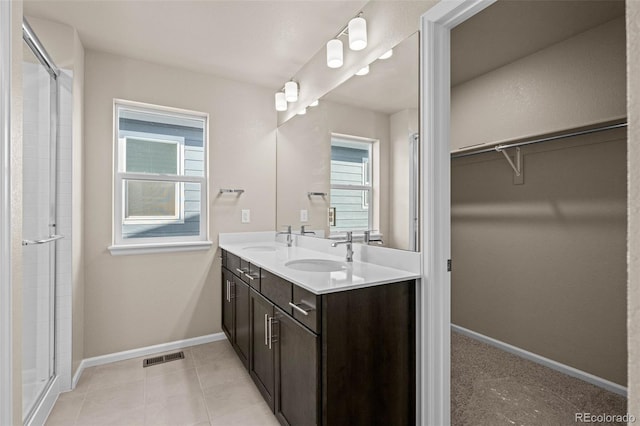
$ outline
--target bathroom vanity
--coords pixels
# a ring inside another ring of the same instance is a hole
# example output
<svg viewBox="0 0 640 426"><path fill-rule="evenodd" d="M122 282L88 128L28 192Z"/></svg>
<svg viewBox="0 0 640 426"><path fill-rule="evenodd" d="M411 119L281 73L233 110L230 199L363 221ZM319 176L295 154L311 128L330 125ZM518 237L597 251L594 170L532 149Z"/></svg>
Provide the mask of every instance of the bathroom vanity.
<svg viewBox="0 0 640 426"><path fill-rule="evenodd" d="M359 261L348 263L336 255L301 247L288 247L284 244L261 242L223 243L221 238L222 258L222 328L265 399L282 425L402 425L415 424L415 311L415 285L420 274ZM355 245L356 254L369 248Z"/></svg>

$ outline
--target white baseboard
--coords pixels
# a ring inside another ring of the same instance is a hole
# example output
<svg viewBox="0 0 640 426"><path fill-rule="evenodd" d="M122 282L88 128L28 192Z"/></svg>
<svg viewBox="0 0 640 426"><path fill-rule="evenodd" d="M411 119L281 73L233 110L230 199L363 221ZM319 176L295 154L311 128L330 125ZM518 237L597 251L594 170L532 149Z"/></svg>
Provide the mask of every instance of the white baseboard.
<svg viewBox="0 0 640 426"><path fill-rule="evenodd" d="M89 358L83 359L74 375L72 386L74 390L85 368L101 365L158 353L194 346L226 339L226 335L222 332L181 340L155 345L130 350Z"/></svg>
<svg viewBox="0 0 640 426"><path fill-rule="evenodd" d="M615 383L575 368L525 350L509 344L456 325L451 324L451 330L498 348L505 351L573 377L577 378L625 397L627 397L627 388Z"/></svg>

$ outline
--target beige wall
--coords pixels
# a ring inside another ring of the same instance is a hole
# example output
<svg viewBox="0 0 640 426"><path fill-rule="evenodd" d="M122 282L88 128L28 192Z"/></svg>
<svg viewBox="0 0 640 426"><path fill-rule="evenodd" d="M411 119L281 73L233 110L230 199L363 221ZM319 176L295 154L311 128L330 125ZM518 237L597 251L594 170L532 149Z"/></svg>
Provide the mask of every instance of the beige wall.
<svg viewBox="0 0 640 426"><path fill-rule="evenodd" d="M640 416L640 168L636 165L640 164L640 1L632 0L626 2L627 46L628 122L628 200L629 204L628 213L628 260L629 264L628 305L628 339L629 355L628 374L629 394L628 411L638 417Z"/></svg>
<svg viewBox="0 0 640 426"><path fill-rule="evenodd" d="M390 138L389 161L390 172L389 195L389 221L388 246L406 250L410 248L409 222L410 214L409 196L410 192L410 177L409 173L410 155L409 137L418 131L418 109L407 109L396 113L390 116Z"/></svg>
<svg viewBox="0 0 640 426"><path fill-rule="evenodd" d="M457 159L452 162L452 323L626 386L626 130L620 130L586 136L570 141L533 145L522 148L524 163L524 185L513 185L513 172L500 154L492 153Z"/></svg>
<svg viewBox="0 0 640 426"><path fill-rule="evenodd" d="M626 117L625 44L625 33L624 18L618 18L467 82L452 88L451 115L451 145L454 150L478 144L490 144L564 130Z"/></svg>
<svg viewBox="0 0 640 426"><path fill-rule="evenodd" d="M300 209L307 209L309 214L308 229L324 229L326 236L330 230L327 224L327 211L330 201L329 197L307 197L308 191L330 193L330 157L331 133L336 133L379 140L374 146L373 157L380 159L373 171L374 181L374 209L374 226L387 236L389 228L389 116L383 113L322 100L317 108L309 108L306 115L294 117L278 128L277 171L277 226L293 225L294 230L300 228Z"/></svg>
<svg viewBox="0 0 640 426"><path fill-rule="evenodd" d="M12 268L11 273L12 277L13 319L12 329L13 373L13 425L22 425L22 299L22 206L22 142L23 120L22 71L23 53L22 30L22 1L12 2L11 10L12 27L11 102L11 206L12 240L11 256Z"/></svg>
<svg viewBox="0 0 640 426"><path fill-rule="evenodd" d="M85 167L92 172L85 174L85 305L84 356L89 357L220 332L220 265L216 252L218 232L272 230L275 222L275 115L272 92L247 84L103 53L87 50L85 60ZM209 208L210 235L215 247L207 251L120 256L112 256L107 249L112 239L112 198L113 98L119 98L210 113L209 132L210 189ZM219 188L240 188L246 191L241 196L217 195ZM241 212L243 208L251 209L251 224L241 224Z"/></svg>

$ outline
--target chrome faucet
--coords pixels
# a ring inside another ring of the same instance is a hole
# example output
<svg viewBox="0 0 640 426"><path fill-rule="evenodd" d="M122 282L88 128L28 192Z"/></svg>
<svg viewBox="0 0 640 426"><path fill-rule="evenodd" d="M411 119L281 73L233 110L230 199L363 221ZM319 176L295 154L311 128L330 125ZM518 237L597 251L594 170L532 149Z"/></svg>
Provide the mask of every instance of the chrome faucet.
<svg viewBox="0 0 640 426"><path fill-rule="evenodd" d="M383 241L380 236L373 237L372 238L371 233L375 231L372 230L368 230L364 231L364 243L368 245L371 243L383 244Z"/></svg>
<svg viewBox="0 0 640 426"><path fill-rule="evenodd" d="M306 225L301 225L300 234L300 235L311 234L315 235L316 233L313 231L306 231Z"/></svg>
<svg viewBox="0 0 640 426"><path fill-rule="evenodd" d="M286 231L281 231L276 233L276 237L278 235L287 235L286 239L287 247L291 247L292 245L292 236L291 225L285 225Z"/></svg>
<svg viewBox="0 0 640 426"><path fill-rule="evenodd" d="M333 242L331 245L333 247L337 247L337 246L342 244L346 244L347 253L346 254L346 262L352 262L353 260L353 253L352 242L353 244L352 236L352 232L350 231L346 233L346 240Z"/></svg>

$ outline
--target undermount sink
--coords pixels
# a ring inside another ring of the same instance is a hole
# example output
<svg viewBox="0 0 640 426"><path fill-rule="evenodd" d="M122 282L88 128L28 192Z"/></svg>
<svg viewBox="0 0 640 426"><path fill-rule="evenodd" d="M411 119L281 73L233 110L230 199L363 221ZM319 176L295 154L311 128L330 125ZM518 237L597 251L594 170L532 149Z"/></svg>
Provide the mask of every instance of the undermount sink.
<svg viewBox="0 0 640 426"><path fill-rule="evenodd" d="M264 245L266 246L254 246L244 247L243 250L248 251L263 251L265 252L276 251L276 248L273 246L268 246Z"/></svg>
<svg viewBox="0 0 640 426"><path fill-rule="evenodd" d="M332 272L344 270L347 268L344 262L324 259L300 259L290 261L284 264L289 268L307 272Z"/></svg>

